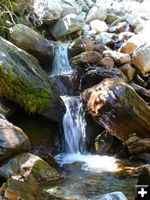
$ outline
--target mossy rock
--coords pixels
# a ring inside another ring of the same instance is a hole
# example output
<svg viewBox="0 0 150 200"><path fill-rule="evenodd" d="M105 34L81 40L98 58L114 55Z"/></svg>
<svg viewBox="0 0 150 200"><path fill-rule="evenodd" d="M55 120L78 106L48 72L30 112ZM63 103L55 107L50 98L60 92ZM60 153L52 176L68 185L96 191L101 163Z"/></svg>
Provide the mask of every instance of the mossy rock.
<svg viewBox="0 0 150 200"><path fill-rule="evenodd" d="M39 157L34 155L35 154L27 153L22 153L12 158L5 163L0 167L0 173L2 177L6 178L13 177L15 176L18 180L22 178L23 180L37 185L45 183L45 182L54 181L61 179L62 177L59 172L52 167L46 162Z"/></svg>
<svg viewBox="0 0 150 200"><path fill-rule="evenodd" d="M48 193L44 192L42 187L32 184L16 180L12 179L8 179L6 183L4 183L2 187L0 189L0 199L9 199L14 200L18 199L29 200L55 200L59 198L51 197Z"/></svg>
<svg viewBox="0 0 150 200"><path fill-rule="evenodd" d="M46 73L42 69L39 64L37 60L32 56L14 45L6 40L0 37L0 96L3 96L12 101L18 104L22 107L28 112L39 113L44 113L49 107L49 112L51 116L51 110L56 110L52 112L60 116L60 107L64 106L61 99L54 90L50 82Z"/></svg>

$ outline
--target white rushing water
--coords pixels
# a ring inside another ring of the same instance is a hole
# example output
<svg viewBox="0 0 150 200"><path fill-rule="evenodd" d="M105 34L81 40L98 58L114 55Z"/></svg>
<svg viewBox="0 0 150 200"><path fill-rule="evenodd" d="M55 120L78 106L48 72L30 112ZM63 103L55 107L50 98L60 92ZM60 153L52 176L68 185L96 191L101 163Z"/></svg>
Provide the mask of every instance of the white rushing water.
<svg viewBox="0 0 150 200"><path fill-rule="evenodd" d="M73 71L69 62L68 57L68 44L64 43L59 43L61 44L57 44L55 48L55 56L53 60L51 77L52 76L57 76L61 75L72 74Z"/></svg>
<svg viewBox="0 0 150 200"><path fill-rule="evenodd" d="M62 98L65 104L66 108L66 112L63 119L64 136L65 146L65 152L73 154L74 153L85 153L85 138L86 134L85 132L86 122L84 118L83 113L82 105L80 101L79 97L73 96L62 96Z"/></svg>
<svg viewBox="0 0 150 200"><path fill-rule="evenodd" d="M83 163L82 164L82 169L84 170L88 170L96 172L109 171L111 171L117 168L116 159L111 157L105 156L92 155L86 151L86 119L85 121L82 105L79 96L70 96L66 95L61 97L63 100L66 107L66 112L63 119L64 143L64 152L61 153L55 156L55 158L60 164L61 165L77 162ZM53 62L53 69L51 74L50 75L51 80L56 83L56 85L60 94L66 94L67 90L67 85L63 85L65 84L58 78L61 76L66 76L66 73L68 77L72 75L73 71L68 59L68 46L69 45L60 43L56 46L55 51L55 56Z"/></svg>
<svg viewBox="0 0 150 200"><path fill-rule="evenodd" d="M72 164L75 162L80 162L82 170L84 170L99 173L106 171L112 171L116 169L117 168L116 159L112 157L106 156L93 155L89 153L87 153L86 148L85 141L86 143L86 122L83 113L82 105L80 101L79 97L73 96L62 96L62 98L65 104L66 108L66 112L63 119L64 139L64 152L57 155L55 158L60 164L62 166L66 164Z"/></svg>

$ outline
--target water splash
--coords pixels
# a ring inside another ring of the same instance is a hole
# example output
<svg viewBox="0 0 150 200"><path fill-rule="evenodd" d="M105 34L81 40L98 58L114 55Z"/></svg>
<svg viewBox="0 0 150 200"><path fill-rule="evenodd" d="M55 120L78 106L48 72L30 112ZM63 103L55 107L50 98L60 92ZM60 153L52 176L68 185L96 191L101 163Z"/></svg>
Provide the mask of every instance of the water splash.
<svg viewBox="0 0 150 200"><path fill-rule="evenodd" d="M84 155L80 153L73 154L69 154L63 153L62 154L58 154L55 158L60 164L62 166L66 164L72 164L76 162L80 162L81 164L81 169L87 171L94 173L111 172L116 170L118 167L117 163L117 159L113 157L105 156L94 155L90 154L86 154Z"/></svg>

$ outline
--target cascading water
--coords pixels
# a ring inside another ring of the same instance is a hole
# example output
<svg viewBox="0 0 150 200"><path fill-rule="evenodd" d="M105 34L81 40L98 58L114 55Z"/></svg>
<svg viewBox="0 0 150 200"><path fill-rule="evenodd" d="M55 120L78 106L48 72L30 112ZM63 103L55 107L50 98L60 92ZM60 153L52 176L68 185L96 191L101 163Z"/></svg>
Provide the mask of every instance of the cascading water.
<svg viewBox="0 0 150 200"><path fill-rule="evenodd" d="M59 43L61 44L57 44L57 46L55 48L55 56L53 62L53 67L52 71L51 76L56 76L60 75L71 74L73 71L70 65L68 58L68 44L64 43Z"/></svg>
<svg viewBox="0 0 150 200"><path fill-rule="evenodd" d="M64 133L65 147L65 152L68 153L80 153L84 154L85 152L85 130L86 122L83 116L82 105L80 102L79 97L73 96L62 96L63 101L65 102L66 108L66 114L64 115L63 122Z"/></svg>
<svg viewBox="0 0 150 200"><path fill-rule="evenodd" d="M55 52L55 57L53 63L53 69L51 74L50 75L51 80L52 80L56 87L63 100L66 107L66 112L63 119L64 141L64 152L61 153L55 156L55 159L61 164L71 163L78 162L82 163L82 169L86 170L90 170L99 172L104 171L111 171L115 169L116 169L117 165L116 164L116 159L111 157L105 156L92 155L86 152L86 122L83 115L82 102L81 104L79 96L68 96L68 92L67 85L64 85L62 81L60 80L60 76L66 76L66 73L68 78L72 76L73 70L70 64L69 63L67 50L69 45L65 44L60 44L56 47Z"/></svg>

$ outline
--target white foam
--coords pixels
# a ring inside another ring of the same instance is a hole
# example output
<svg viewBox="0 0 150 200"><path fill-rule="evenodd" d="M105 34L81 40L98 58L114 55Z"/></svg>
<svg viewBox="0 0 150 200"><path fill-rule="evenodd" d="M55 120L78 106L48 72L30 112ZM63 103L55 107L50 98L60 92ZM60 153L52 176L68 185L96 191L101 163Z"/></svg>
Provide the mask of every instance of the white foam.
<svg viewBox="0 0 150 200"><path fill-rule="evenodd" d="M107 172L111 172L117 169L118 165L117 164L117 159L113 157L105 156L94 155L88 154L84 155L79 153L73 154L69 154L61 153L63 154L58 154L55 158L60 164L62 166L66 164L72 164L76 162L80 162L82 170L84 170L96 173Z"/></svg>

